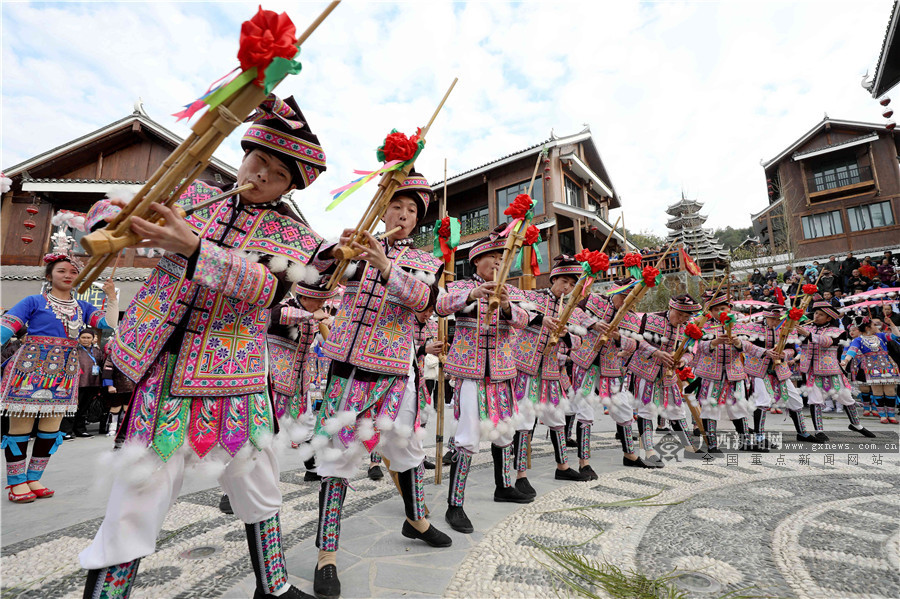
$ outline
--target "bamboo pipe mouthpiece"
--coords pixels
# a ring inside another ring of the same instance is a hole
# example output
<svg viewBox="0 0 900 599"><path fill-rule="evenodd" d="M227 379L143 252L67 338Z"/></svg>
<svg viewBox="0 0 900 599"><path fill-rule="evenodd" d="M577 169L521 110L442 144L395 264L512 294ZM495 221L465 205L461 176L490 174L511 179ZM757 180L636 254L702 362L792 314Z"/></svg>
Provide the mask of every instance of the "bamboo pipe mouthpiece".
<svg viewBox="0 0 900 599"><path fill-rule="evenodd" d="M361 252L348 246L337 246L332 250L332 254L335 259L339 261L347 261L352 259L359 255ZM376 240L382 240L402 230L399 226L376 236Z"/></svg>

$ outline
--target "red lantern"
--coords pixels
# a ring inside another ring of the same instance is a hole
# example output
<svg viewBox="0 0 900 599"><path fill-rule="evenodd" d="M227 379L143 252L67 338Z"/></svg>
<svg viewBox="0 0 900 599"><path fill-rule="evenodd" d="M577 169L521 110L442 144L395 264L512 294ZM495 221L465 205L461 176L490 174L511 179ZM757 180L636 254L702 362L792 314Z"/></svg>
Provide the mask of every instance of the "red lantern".
<svg viewBox="0 0 900 599"><path fill-rule="evenodd" d="M886 106L890 103L891 99L888 97L884 97L879 101L882 106Z"/></svg>
<svg viewBox="0 0 900 599"><path fill-rule="evenodd" d="M30 219L26 219L23 223L24 227L30 230L36 227L36 223L35 221Z"/></svg>
<svg viewBox="0 0 900 599"><path fill-rule="evenodd" d="M29 244L33 242L35 240L29 235L24 235L20 238L25 244Z"/></svg>
<svg viewBox="0 0 900 599"><path fill-rule="evenodd" d="M895 130L894 129L897 124L893 121L889 121L885 126L885 128L889 131Z"/></svg>
<svg viewBox="0 0 900 599"><path fill-rule="evenodd" d="M544 159L544 163L545 165L549 165L550 163L550 159L549 157L545 157Z"/></svg>
<svg viewBox="0 0 900 599"><path fill-rule="evenodd" d="M887 108L883 111L882 116L885 118L890 118L893 114L893 109L891 108Z"/></svg>
<svg viewBox="0 0 900 599"><path fill-rule="evenodd" d="M33 215L38 214L39 210L39 209L36 205L32 204L26 207L26 212L29 214Z"/></svg>

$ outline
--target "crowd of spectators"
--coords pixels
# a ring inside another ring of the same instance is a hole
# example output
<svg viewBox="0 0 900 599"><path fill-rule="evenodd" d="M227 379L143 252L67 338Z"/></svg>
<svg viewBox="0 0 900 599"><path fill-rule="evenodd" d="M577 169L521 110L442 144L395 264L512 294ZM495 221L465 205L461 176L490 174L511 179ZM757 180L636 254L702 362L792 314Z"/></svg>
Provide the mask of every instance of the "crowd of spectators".
<svg viewBox="0 0 900 599"><path fill-rule="evenodd" d="M803 284L818 282L819 293L838 306L842 297L874 289L900 287L900 263L891 251L886 251L882 257L867 256L860 260L851 251L843 260L838 260L836 256L830 256L828 261L823 264L817 261L802 265L788 265L782 273L776 273L772 267L767 267L764 271L757 268L748 277L742 298L783 304L785 297L794 296Z"/></svg>

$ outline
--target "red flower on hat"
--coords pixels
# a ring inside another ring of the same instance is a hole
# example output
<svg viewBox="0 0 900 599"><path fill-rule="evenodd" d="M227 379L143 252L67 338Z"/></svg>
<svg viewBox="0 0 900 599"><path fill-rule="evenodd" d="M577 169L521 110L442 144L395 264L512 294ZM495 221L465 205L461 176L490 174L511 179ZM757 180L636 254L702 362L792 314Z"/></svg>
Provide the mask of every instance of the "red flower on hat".
<svg viewBox="0 0 900 599"><path fill-rule="evenodd" d="M627 268L639 266L642 260L642 255L638 253L629 253L624 256L624 266Z"/></svg>
<svg viewBox="0 0 900 599"><path fill-rule="evenodd" d="M693 323L689 323L685 329L685 334L689 337L695 340L699 340L702 336L702 331L697 325Z"/></svg>
<svg viewBox="0 0 900 599"><path fill-rule="evenodd" d="M792 308L788 313L788 318L794 321L799 321L803 315L803 311L799 308Z"/></svg>
<svg viewBox="0 0 900 599"><path fill-rule="evenodd" d="M451 234L450 216L445 217L441 220L441 224L438 231L438 235L443 238L449 238Z"/></svg>
<svg viewBox="0 0 900 599"><path fill-rule="evenodd" d="M396 160L403 162L407 161L413 158L418 148L419 134L422 129L417 129L417 133L411 137L407 137L404 133L396 131L392 131L385 139L381 150L384 156L384 162Z"/></svg>
<svg viewBox="0 0 900 599"><path fill-rule="evenodd" d="M285 13L278 14L273 11L264 10L260 7L256 15L250 20L242 24L237 57L240 63L242 70L246 71L254 67L258 68L257 84L261 85L264 79L264 71L276 56L291 60L298 52L295 26Z"/></svg>
<svg viewBox="0 0 900 599"><path fill-rule="evenodd" d="M537 242L540 238L540 233L537 227L531 224L527 229L525 233L524 242L525 245L531 245Z"/></svg>
<svg viewBox="0 0 900 599"><path fill-rule="evenodd" d="M806 284L802 286L802 292L805 294L809 295L813 295L817 293L817 286L813 284Z"/></svg>
<svg viewBox="0 0 900 599"><path fill-rule="evenodd" d="M656 277L660 275L660 271L654 267L648 266L643 268L642 275L643 281L645 286L650 288L655 287L656 283Z"/></svg>
<svg viewBox="0 0 900 599"><path fill-rule="evenodd" d="M676 373L680 381L686 381L695 378L691 368L689 367L685 367L677 370L676 369Z"/></svg>
<svg viewBox="0 0 900 599"><path fill-rule="evenodd" d="M532 208L534 202L528 194L519 194L504 212L505 215L510 216L515 220L524 219L527 214Z"/></svg>

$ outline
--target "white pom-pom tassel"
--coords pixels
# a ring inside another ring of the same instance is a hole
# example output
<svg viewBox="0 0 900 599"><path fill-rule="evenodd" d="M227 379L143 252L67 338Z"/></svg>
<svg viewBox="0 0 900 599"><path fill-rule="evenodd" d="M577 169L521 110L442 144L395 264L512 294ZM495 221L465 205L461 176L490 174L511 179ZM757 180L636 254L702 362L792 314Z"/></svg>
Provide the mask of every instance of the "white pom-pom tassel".
<svg viewBox="0 0 900 599"><path fill-rule="evenodd" d="M387 415L384 414L377 417L375 423L377 427L380 431L391 431L394 427L394 421Z"/></svg>
<svg viewBox="0 0 900 599"><path fill-rule="evenodd" d="M314 456L315 452L311 444L307 443L301 443L298 448L298 456L301 462L305 462Z"/></svg>
<svg viewBox="0 0 900 599"><path fill-rule="evenodd" d="M288 261L286 257L280 256L274 256L268 261L268 266L269 270L273 273L280 273L286 271L288 267Z"/></svg>
<svg viewBox="0 0 900 599"><path fill-rule="evenodd" d="M374 437L375 433L375 428L373 420L369 417L364 419L360 420L357 429L357 436L362 442L368 441Z"/></svg>

